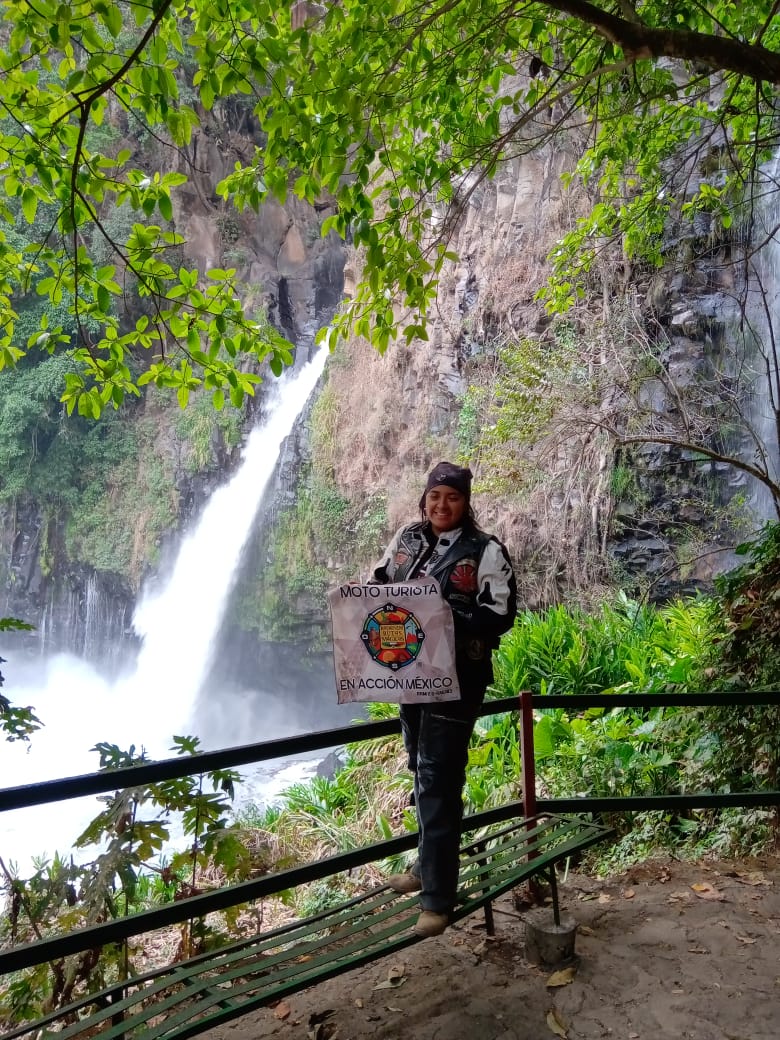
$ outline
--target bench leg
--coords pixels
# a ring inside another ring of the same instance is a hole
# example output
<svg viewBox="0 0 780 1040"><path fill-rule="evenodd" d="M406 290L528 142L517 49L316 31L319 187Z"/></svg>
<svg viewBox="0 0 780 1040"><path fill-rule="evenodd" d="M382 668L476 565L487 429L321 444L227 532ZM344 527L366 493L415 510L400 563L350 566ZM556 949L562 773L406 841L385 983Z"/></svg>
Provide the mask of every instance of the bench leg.
<svg viewBox="0 0 780 1040"><path fill-rule="evenodd" d="M495 927L492 900L484 904L484 911L486 934L491 937L495 935Z"/></svg>
<svg viewBox="0 0 780 1040"><path fill-rule="evenodd" d="M109 999L111 1004L119 1002L124 998L125 994L124 986L120 986L117 990L113 991ZM111 1024L114 1028L120 1026L124 1020L124 1013L121 1009L111 1016ZM124 1031L117 1035L117 1040L124 1040Z"/></svg>
<svg viewBox="0 0 780 1040"><path fill-rule="evenodd" d="M492 900L488 900L483 907L485 922L486 934L494 937L495 933L494 915L493 913ZM487 846L486 842L481 842L475 846L476 851L483 856L481 861L484 873L484 877L487 885L488 879L488 869L489 859L487 853Z"/></svg>
<svg viewBox="0 0 780 1040"><path fill-rule="evenodd" d="M554 922L556 926L560 926L561 922L560 917L560 912L556 871L554 862L550 867L549 872L549 880L553 905Z"/></svg>

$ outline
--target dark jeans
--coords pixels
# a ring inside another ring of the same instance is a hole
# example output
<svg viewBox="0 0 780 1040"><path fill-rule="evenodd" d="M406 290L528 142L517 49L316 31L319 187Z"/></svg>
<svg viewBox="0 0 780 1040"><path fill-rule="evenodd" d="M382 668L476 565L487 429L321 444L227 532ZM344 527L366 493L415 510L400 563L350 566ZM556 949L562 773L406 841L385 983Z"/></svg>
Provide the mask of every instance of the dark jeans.
<svg viewBox="0 0 780 1040"><path fill-rule="evenodd" d="M414 793L419 832L418 847L418 868L422 883L421 902L424 909L448 914L455 905L458 875L460 834L463 811L462 791L465 780L469 741L476 717L458 705L459 711L454 711L445 705L400 705L400 713L404 743L409 759L409 767L414 773Z"/></svg>

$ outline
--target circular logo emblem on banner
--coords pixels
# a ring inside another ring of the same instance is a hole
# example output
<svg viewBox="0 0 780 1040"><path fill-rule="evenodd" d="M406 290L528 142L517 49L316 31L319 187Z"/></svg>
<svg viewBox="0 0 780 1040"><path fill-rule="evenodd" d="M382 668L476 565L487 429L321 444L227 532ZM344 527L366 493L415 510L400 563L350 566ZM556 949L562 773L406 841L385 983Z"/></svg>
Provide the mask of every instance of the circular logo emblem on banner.
<svg viewBox="0 0 780 1040"><path fill-rule="evenodd" d="M376 663L389 668L395 671L415 661L419 654L425 634L414 614L404 608L389 602L367 616L360 636L367 650Z"/></svg>

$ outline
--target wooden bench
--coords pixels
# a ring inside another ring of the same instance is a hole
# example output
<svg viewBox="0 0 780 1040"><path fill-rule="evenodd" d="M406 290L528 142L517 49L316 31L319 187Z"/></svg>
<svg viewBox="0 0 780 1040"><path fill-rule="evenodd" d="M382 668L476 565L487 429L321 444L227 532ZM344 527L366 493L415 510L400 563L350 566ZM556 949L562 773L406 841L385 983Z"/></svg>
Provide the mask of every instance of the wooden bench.
<svg viewBox="0 0 780 1040"><path fill-rule="evenodd" d="M418 896L400 896L383 885L329 910L177 964L127 980L123 984L85 998L4 1035L4 1040L54 1034L61 1040L99 1035L104 1038L157 1038L181 1040L276 1001L285 996L421 941L410 928L419 911ZM540 876L550 881L556 921L559 913L555 865L612 834L607 828L577 817L538 816L471 832L462 846L458 904L452 917L455 922L484 907L488 931L492 932L492 901L521 883Z"/></svg>

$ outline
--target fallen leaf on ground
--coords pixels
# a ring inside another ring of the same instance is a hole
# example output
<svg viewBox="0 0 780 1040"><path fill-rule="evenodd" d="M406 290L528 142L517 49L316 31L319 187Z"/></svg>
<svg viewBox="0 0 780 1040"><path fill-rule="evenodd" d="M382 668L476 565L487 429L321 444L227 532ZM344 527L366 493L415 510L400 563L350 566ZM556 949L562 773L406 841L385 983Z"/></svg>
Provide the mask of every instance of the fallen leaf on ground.
<svg viewBox="0 0 780 1040"><path fill-rule="evenodd" d="M363 1000L360 998L356 998L354 1003L357 1008L362 1009L364 1005Z"/></svg>
<svg viewBox="0 0 780 1040"><path fill-rule="evenodd" d="M549 1029L556 1035L566 1040L567 1036L567 1025L555 1008L551 1008L547 1015L546 1020Z"/></svg>
<svg viewBox="0 0 780 1040"><path fill-rule="evenodd" d="M626 899L633 899L635 896L635 891L633 888L629 888L623 891L623 897Z"/></svg>
<svg viewBox="0 0 780 1040"><path fill-rule="evenodd" d="M384 981L379 983L373 987L376 990L391 989L398 988L407 981L405 976L392 976Z"/></svg>
<svg viewBox="0 0 780 1040"><path fill-rule="evenodd" d="M733 878L740 883L756 887L761 886L771 887L774 883L759 872L746 872L734 871Z"/></svg>
<svg viewBox="0 0 780 1040"><path fill-rule="evenodd" d="M599 903L603 904L611 902L611 896L606 893L601 893L598 898Z"/></svg>
<svg viewBox="0 0 780 1040"><path fill-rule="evenodd" d="M547 979L546 986L550 988L564 986L572 982L576 975L576 970L575 966L570 966L554 973Z"/></svg>
<svg viewBox="0 0 780 1040"><path fill-rule="evenodd" d="M393 988L397 988L404 984L407 980L405 973L406 967L405 963L398 965L391 965L388 971L386 980L374 986L374 990Z"/></svg>
<svg viewBox="0 0 780 1040"><path fill-rule="evenodd" d="M284 1020L289 1017L291 1010L290 1005L283 1001L280 1001L274 1009L274 1016L279 1020Z"/></svg>
<svg viewBox="0 0 780 1040"><path fill-rule="evenodd" d="M734 937L740 942L746 945L751 945L756 943L757 939L738 935Z"/></svg>
<svg viewBox="0 0 780 1040"><path fill-rule="evenodd" d="M667 896L667 902L687 901L690 897L690 892L683 890L676 890Z"/></svg>
<svg viewBox="0 0 780 1040"><path fill-rule="evenodd" d="M403 1013L404 1009L399 1007L387 1005L386 1008L387 1011L398 1013Z"/></svg>
<svg viewBox="0 0 780 1040"><path fill-rule="evenodd" d="M722 893L716 889L710 884L706 882L695 883L690 886L699 898L721 901L725 898Z"/></svg>

